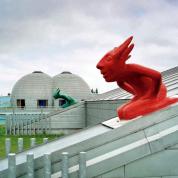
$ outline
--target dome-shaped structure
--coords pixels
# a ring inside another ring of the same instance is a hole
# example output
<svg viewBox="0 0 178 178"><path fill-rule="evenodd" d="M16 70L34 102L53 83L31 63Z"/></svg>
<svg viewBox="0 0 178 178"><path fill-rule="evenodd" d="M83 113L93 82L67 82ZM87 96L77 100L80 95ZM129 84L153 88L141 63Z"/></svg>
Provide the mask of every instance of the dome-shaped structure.
<svg viewBox="0 0 178 178"><path fill-rule="evenodd" d="M53 90L56 90L58 88L63 92L72 97L78 100L79 101L87 98L91 96L91 91L88 85L82 78L77 75L71 73L71 72L66 71L53 77Z"/></svg>
<svg viewBox="0 0 178 178"><path fill-rule="evenodd" d="M48 75L40 71L36 71L32 73L27 75L26 75L17 81L12 90L11 99L12 105L16 107L26 108L30 108L45 107L52 106L52 78Z"/></svg>

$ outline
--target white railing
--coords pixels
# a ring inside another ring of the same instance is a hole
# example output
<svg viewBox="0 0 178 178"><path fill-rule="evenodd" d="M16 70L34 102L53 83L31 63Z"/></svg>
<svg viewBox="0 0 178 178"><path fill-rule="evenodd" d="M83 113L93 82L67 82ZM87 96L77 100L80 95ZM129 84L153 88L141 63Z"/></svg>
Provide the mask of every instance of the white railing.
<svg viewBox="0 0 178 178"><path fill-rule="evenodd" d="M33 135L46 133L50 134L51 132L51 123L50 118L47 118L45 114L20 114L22 115L16 114L10 114L12 115L8 115L6 119L6 135Z"/></svg>
<svg viewBox="0 0 178 178"><path fill-rule="evenodd" d="M61 109L59 108L52 112L48 113L44 112L45 110L45 109L38 113L16 113L6 115L6 134L9 135L32 135L46 133L51 134L52 130L51 125L52 123L51 118L55 115L59 115L59 114L76 108L77 107L81 106L85 103L83 102L76 104L64 109Z"/></svg>

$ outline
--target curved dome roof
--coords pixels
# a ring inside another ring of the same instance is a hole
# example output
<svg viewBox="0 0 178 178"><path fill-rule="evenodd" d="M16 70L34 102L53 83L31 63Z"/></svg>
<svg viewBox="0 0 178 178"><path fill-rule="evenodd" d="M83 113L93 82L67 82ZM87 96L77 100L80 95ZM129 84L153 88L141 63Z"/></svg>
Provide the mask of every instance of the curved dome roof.
<svg viewBox="0 0 178 178"><path fill-rule="evenodd" d="M91 96L91 92L89 87L87 83L80 77L77 75L70 73L72 72L65 71L53 77L53 88L54 90L58 88L63 92L74 98L79 99L79 100L89 98L87 97Z"/></svg>
<svg viewBox="0 0 178 178"><path fill-rule="evenodd" d="M52 92L52 78L48 75L40 71L34 71L33 73L23 76L22 78L17 81L12 90L11 98L20 99L24 99L35 100L35 103L37 98L38 99L46 99L51 100ZM36 103L34 104L36 105Z"/></svg>

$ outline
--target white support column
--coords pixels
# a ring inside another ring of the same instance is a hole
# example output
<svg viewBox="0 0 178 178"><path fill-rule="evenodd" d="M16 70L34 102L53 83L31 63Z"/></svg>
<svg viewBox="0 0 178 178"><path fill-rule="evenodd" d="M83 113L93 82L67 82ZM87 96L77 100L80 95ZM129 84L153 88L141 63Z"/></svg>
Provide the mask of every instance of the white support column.
<svg viewBox="0 0 178 178"><path fill-rule="evenodd" d="M51 154L50 153L46 153L45 155L44 153L44 178L51 178Z"/></svg>
<svg viewBox="0 0 178 178"><path fill-rule="evenodd" d="M30 139L31 143L30 144L31 148L35 147L36 143L36 138L32 138Z"/></svg>
<svg viewBox="0 0 178 178"><path fill-rule="evenodd" d="M62 155L62 178L69 178L68 173L68 155L70 155L66 152L63 152Z"/></svg>
<svg viewBox="0 0 178 178"><path fill-rule="evenodd" d="M18 138L18 152L22 152L23 150L24 145L23 142L23 138Z"/></svg>
<svg viewBox="0 0 178 178"><path fill-rule="evenodd" d="M11 146L11 139L10 138L6 138L5 141L5 146L6 152L6 156L8 156L9 152L10 154Z"/></svg>
<svg viewBox="0 0 178 178"><path fill-rule="evenodd" d="M86 152L80 152L79 157L79 178L86 178L87 177L86 168Z"/></svg>
<svg viewBox="0 0 178 178"><path fill-rule="evenodd" d="M27 178L34 178L34 154L32 153L28 153L27 156Z"/></svg>
<svg viewBox="0 0 178 178"><path fill-rule="evenodd" d="M43 142L44 144L48 143L48 138L43 138Z"/></svg>
<svg viewBox="0 0 178 178"><path fill-rule="evenodd" d="M8 153L8 178L16 178L16 155L14 153L10 153L9 155Z"/></svg>

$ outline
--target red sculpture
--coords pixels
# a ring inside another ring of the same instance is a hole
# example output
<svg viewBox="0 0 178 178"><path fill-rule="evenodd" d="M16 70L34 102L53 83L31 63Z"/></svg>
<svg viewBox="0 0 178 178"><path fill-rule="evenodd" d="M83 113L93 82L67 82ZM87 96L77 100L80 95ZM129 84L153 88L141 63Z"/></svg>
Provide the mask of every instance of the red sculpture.
<svg viewBox="0 0 178 178"><path fill-rule="evenodd" d="M124 43L110 51L101 59L97 65L97 68L101 70L101 73L107 82L114 82L116 81L119 87L134 95L130 102L129 102L117 109L118 115L121 120L130 120L138 116L142 116L152 112L160 109L176 102L178 102L178 98L170 98L166 96L167 90L165 86L162 81L162 78L160 72L154 70L140 65L134 64L126 64L126 61L131 57L130 53L135 45L131 43L133 36L127 39Z"/></svg>

